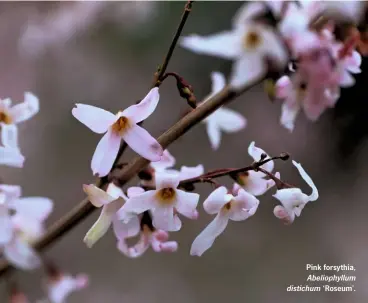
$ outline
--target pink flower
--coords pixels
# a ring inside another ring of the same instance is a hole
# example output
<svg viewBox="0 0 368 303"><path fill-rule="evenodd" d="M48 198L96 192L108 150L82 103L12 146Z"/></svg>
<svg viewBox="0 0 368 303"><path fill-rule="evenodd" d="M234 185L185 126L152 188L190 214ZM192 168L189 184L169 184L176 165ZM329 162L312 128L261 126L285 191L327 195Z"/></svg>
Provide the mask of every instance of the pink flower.
<svg viewBox="0 0 368 303"><path fill-rule="evenodd" d="M181 222L178 216L174 212L174 210L183 215L190 218L193 218L193 214L196 213L196 209L199 199L199 195L195 193L190 193L177 189L180 181L178 174L162 173L155 176L156 186L156 190L150 190L136 196L129 198L122 209L126 212L140 214L148 210L152 211L153 223L153 227L167 231L178 231L181 227Z"/></svg>
<svg viewBox="0 0 368 303"><path fill-rule="evenodd" d="M287 224L291 224L294 220L295 216L299 217L304 207L308 202L317 200L319 196L318 191L312 180L299 163L292 161L294 166L298 169L300 175L312 189L312 193L309 196L303 193L300 188L295 188L279 189L273 196L281 202L282 206L280 204L274 208L274 213L276 217L282 220Z"/></svg>
<svg viewBox="0 0 368 303"><path fill-rule="evenodd" d="M159 161L163 153L162 147L148 132L137 124L150 116L157 106L159 99L159 90L155 86L139 104L130 106L122 112L120 111L115 115L107 111L90 105L78 104L72 111L73 116L88 127L94 132L101 134L106 133L102 138L98 144L92 159L91 166L93 173L97 174L101 177L106 176L110 171L119 149L121 140L122 139L135 151L143 157L151 161Z"/></svg>
<svg viewBox="0 0 368 303"><path fill-rule="evenodd" d="M247 219L255 213L259 204L259 200L247 192L243 189L239 189L236 195L228 194L226 187L222 186L213 191L206 200L203 205L206 212L210 214L217 214L214 220L197 236L192 245L190 254L200 256L213 245L215 240L225 229L229 220L236 221L242 221Z"/></svg>
<svg viewBox="0 0 368 303"><path fill-rule="evenodd" d="M248 84L259 80L267 73L268 69L267 59L270 59L276 66L281 68L286 65L288 58L287 52L282 42L272 27L260 23L256 23L250 19L258 9L254 10L252 5L249 12L245 9L241 9L241 13L237 14L233 22L233 27L230 31L225 31L205 37L194 35L182 38L180 45L197 53L215 56L235 61L229 83L230 87L237 89L241 89Z"/></svg>
<svg viewBox="0 0 368 303"><path fill-rule="evenodd" d="M117 212L121 209L127 199L122 190L116 186L111 182L108 187L106 192L92 184L88 185L84 185L83 188L88 197L89 200L94 206L99 208L102 207L102 210L98 219L97 220L87 233L84 239L84 241L89 248L90 248L100 239L104 236L112 224Z"/></svg>
<svg viewBox="0 0 368 303"><path fill-rule="evenodd" d="M46 284L48 296L50 303L62 303L66 302L66 298L73 292L83 289L87 287L89 282L88 276L84 274L80 274L73 276L66 274L59 273L58 275L49 277L49 279Z"/></svg>
<svg viewBox="0 0 368 303"><path fill-rule="evenodd" d="M37 97L29 92L24 93L24 102L18 104L14 106L11 106L12 101L8 98L6 99L0 100L0 121L1 139L2 143L5 147L18 148L18 140L17 129L16 124L20 123L29 119L35 115L39 110L39 101Z"/></svg>
<svg viewBox="0 0 368 303"><path fill-rule="evenodd" d="M251 194L257 196L264 194L266 191L275 185L275 183L273 180L265 179L266 175L261 172L249 171L238 174L237 183L239 183L235 185L236 191L240 188L244 189ZM256 161L260 160L262 154L266 154L268 159L270 157L261 149L255 146L255 142L251 142L248 148L248 152L251 157ZM269 172L272 172L274 167L274 161L270 161L260 167L264 169Z"/></svg>
<svg viewBox="0 0 368 303"><path fill-rule="evenodd" d="M245 127L247 121L242 115L235 111L223 106L218 109L212 114L202 121L206 125L208 136L210 140L211 146L214 150L218 149L221 141L221 131L228 132L230 133L239 131ZM226 83L224 76L218 72L211 72L212 84L212 90L210 95L206 98L204 102L219 92L225 87Z"/></svg>
<svg viewBox="0 0 368 303"><path fill-rule="evenodd" d="M6 147L0 146L0 165L4 165L14 167L22 168L25 160L24 156L23 156L18 148Z"/></svg>

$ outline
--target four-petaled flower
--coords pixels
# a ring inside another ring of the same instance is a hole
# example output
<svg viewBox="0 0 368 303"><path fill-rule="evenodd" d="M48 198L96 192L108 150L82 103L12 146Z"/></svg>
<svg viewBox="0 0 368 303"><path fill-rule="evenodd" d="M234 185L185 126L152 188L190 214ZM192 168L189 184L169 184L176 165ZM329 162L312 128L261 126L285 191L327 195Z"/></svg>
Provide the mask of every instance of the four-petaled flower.
<svg viewBox="0 0 368 303"><path fill-rule="evenodd" d="M274 213L276 217L282 220L287 224L291 224L294 220L295 216L299 217L304 207L308 202L317 200L319 196L318 191L315 185L310 177L305 171L299 163L292 161L293 165L297 168L301 176L312 189L312 192L309 196L303 193L300 188L291 188L279 189L273 196L281 202L283 206L279 205L274 208Z"/></svg>
<svg viewBox="0 0 368 303"><path fill-rule="evenodd" d="M220 145L221 139L221 131L232 133L232 132L236 132L246 127L247 121L242 115L235 111L223 106L218 109L212 114L202 121L202 123L206 124L207 132L210 140L211 146L214 150L218 149ZM226 85L226 81L223 74L216 72L211 72L212 84L212 89L211 94L202 102L205 102L214 95L221 91Z"/></svg>
<svg viewBox="0 0 368 303"><path fill-rule="evenodd" d="M237 183L239 183L234 186L237 188L241 187L251 194L257 196L264 194L266 191L275 185L274 181L270 179L265 179L266 175L263 173L258 171L254 171L250 170L250 171L239 173L237 177ZM251 157L253 157L254 161L260 161L262 154L265 154L267 159L269 157L262 149L255 146L255 142L251 142L248 148L248 152ZM274 162L275 161L271 160L261 166L259 166L268 172L272 172L274 167Z"/></svg>
<svg viewBox="0 0 368 303"><path fill-rule="evenodd" d="M210 214L217 214L214 220L197 236L192 245L190 254L200 256L213 245L215 240L225 229L229 220L236 221L242 221L247 219L255 213L259 204L259 200L247 192L243 189L239 189L235 195L229 194L227 188L222 186L212 192L203 204L205 211Z"/></svg>
<svg viewBox="0 0 368 303"><path fill-rule="evenodd" d="M193 218L193 214L196 213L196 209L199 199L199 195L195 193L190 193L177 189L180 181L178 174L162 173L155 176L156 190L150 190L136 196L129 198L122 208L125 212L140 214L148 210L150 210L152 214L154 227L166 231L178 231L181 227L181 221L175 212L177 212L189 218Z"/></svg>
<svg viewBox="0 0 368 303"><path fill-rule="evenodd" d="M106 176L110 171L112 167L120 146L121 139L123 139L132 149L143 157L151 161L160 161L163 151L160 144L144 129L136 124L151 116L157 105L159 100L159 92L157 87L154 87L140 103L129 107L123 111L119 111L116 115L100 108L83 104L78 104L72 111L73 116L88 127L93 131L100 134L106 133L102 138L98 144L92 159L91 166L93 173L97 174L101 177Z"/></svg>

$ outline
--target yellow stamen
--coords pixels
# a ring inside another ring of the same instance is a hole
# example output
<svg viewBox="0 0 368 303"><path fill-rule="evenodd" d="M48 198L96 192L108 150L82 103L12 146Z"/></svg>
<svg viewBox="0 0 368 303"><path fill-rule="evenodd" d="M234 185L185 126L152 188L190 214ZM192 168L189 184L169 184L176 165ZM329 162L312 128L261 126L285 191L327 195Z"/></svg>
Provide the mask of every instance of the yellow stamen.
<svg viewBox="0 0 368 303"><path fill-rule="evenodd" d="M172 188L162 188L164 189L160 189L156 194L158 199L161 203L165 205L169 205L173 203L175 201L176 195L176 191Z"/></svg>

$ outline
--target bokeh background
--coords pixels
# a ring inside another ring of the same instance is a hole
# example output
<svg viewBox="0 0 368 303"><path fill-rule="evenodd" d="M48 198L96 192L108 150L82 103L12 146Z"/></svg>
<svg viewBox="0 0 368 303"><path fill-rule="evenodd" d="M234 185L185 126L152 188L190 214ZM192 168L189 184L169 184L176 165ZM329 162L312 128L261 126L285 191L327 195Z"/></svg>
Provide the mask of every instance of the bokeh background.
<svg viewBox="0 0 368 303"><path fill-rule="evenodd" d="M279 125L280 103L270 103L261 86L253 88L230 105L248 118L248 127L241 132L224 136L219 151L211 151L204 125L198 125L168 148L177 160L178 166L204 164L206 170L247 165L251 160L246 149L252 140L272 155L287 151L305 167L319 188L321 199L308 205L292 226L285 226L273 216L273 209L277 202L271 195L274 190L261 197L261 204L255 216L244 222L232 222L210 250L200 258L189 256L191 242L212 219L202 211L199 221L185 220L181 231L170 236L179 242L180 248L176 254L154 254L151 250L139 259L130 260L117 251L112 231L92 249L87 249L82 240L86 232L97 218L97 211L43 254L70 273L86 272L90 275L91 287L71 296L67 302L113 303L124 302L178 303L299 302L363 303L368 299L368 247L367 158L368 149L365 139L368 123L367 72L358 76L358 86L344 92L336 108L327 112L315 123L308 122L302 114L298 118L295 131L291 134ZM20 146L27 160L23 169L1 168L1 176L6 183L23 185L24 196L47 196L55 201L55 209L48 222L52 223L84 198L82 184L94 181L90 168L90 161L99 138L71 116L71 109L76 102L92 104L115 112L126 107L146 95L157 67L162 61L181 15L185 2L0 2L0 96L22 101L24 91L31 91L40 97L41 109L37 117L20 125ZM306 263L335 265L350 264L356 267L355 293L328 293L286 292L288 285L320 285L325 283L307 283ZM167 70L177 72L193 85L198 98L204 97L210 90L210 72L217 70L229 75L231 62L206 56L199 56L178 47ZM197 2L194 6L183 34L199 33L204 35L231 27L231 18L243 2ZM169 79L160 87L161 100L155 113L145 123L145 127L157 137L181 117L187 106L177 93L174 80ZM32 272L16 272L17 281L33 303L42 296L41 282L43 270ZM308 190L290 162L279 162L275 166L285 180ZM210 189L207 184L198 187L203 202ZM0 302L7 302L7 290L1 283ZM135 154L129 150L125 155L126 161Z"/></svg>

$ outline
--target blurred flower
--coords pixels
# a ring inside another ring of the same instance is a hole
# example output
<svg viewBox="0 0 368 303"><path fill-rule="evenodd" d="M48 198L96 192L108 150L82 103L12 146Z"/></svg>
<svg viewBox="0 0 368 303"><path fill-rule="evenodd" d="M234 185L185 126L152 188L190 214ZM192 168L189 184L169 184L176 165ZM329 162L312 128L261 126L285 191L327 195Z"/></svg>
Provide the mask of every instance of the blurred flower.
<svg viewBox="0 0 368 303"><path fill-rule="evenodd" d="M229 220L236 221L242 221L247 219L255 213L259 204L259 200L247 192L243 189L238 190L236 195L228 194L227 187L221 186L213 191L208 197L203 204L205 211L210 214L217 214L214 220L197 236L192 245L190 254L200 256L213 245L215 240L225 229Z"/></svg>
<svg viewBox="0 0 368 303"><path fill-rule="evenodd" d="M279 189L273 196L281 202L282 206L280 204L274 208L274 213L276 217L282 220L287 224L291 224L294 220L295 216L299 217L304 207L308 202L317 200L319 196L318 191L315 185L310 177L305 171L299 163L292 161L293 165L298 169L299 173L308 185L312 188L312 192L309 196L305 194L298 188L293 188Z"/></svg>
<svg viewBox="0 0 368 303"><path fill-rule="evenodd" d="M216 56L235 61L230 79L229 85L236 89L240 89L248 84L259 80L264 77L268 70L267 60L271 60L273 64L280 68L286 65L288 59L288 55L286 49L277 34L272 27L260 23L256 23L249 19L252 15L246 9L242 9L241 14L237 14L233 22L233 29L205 37L194 35L182 38L180 45L199 54L204 54Z"/></svg>
<svg viewBox="0 0 368 303"><path fill-rule="evenodd" d="M150 190L136 196L129 198L122 209L126 212L140 214L148 210L152 211L153 223L153 227L167 231L178 231L181 227L181 222L178 216L174 213L174 209L179 213L187 217L192 218L194 213L196 213L196 209L199 199L199 195L195 193L190 193L177 189L180 181L178 174L166 173L162 173L155 176L156 190Z"/></svg>
<svg viewBox="0 0 368 303"><path fill-rule="evenodd" d="M5 147L18 148L17 128L16 124L27 120L34 116L39 110L39 101L37 97L31 93L27 92L24 95L24 102L18 104L11 107L12 100L8 98L0 100L0 119L1 139L2 143Z"/></svg>
<svg viewBox="0 0 368 303"><path fill-rule="evenodd" d="M223 106L218 109L212 114L202 121L202 123L206 124L207 132L210 140L211 146L214 150L218 149L220 145L221 139L221 131L232 133L232 132L236 132L246 127L246 119L240 114L235 111ZM222 73L216 72L211 72L212 84L212 89L211 93L204 102L222 90L226 86L226 81Z"/></svg>
<svg viewBox="0 0 368 303"><path fill-rule="evenodd" d="M23 156L18 148L6 147L0 146L0 165L4 165L14 167L22 168L25 160L24 156Z"/></svg>
<svg viewBox="0 0 368 303"><path fill-rule="evenodd" d="M97 220L87 233L84 239L84 241L88 247L92 247L97 241L105 235L112 223L115 215L125 202L127 198L124 194L122 190L112 183L110 183L107 188L106 192L92 184L88 185L84 185L83 188L89 200L94 206L99 208L102 207L102 210L98 219Z"/></svg>
<svg viewBox="0 0 368 303"><path fill-rule="evenodd" d="M236 189L242 188L253 195L258 196L263 194L269 189L275 185L275 183L273 180L265 179L266 175L264 173L257 171L253 171L252 170L238 174L236 179L238 184L234 185ZM255 146L255 142L251 142L248 148L248 152L251 157L256 161L261 161L261 155L265 154L268 159L269 157L262 149ZM268 172L272 172L274 167L274 162L272 160L259 167L264 169Z"/></svg>
<svg viewBox="0 0 368 303"><path fill-rule="evenodd" d="M16 285L11 285L9 301L9 303L30 303L30 302L24 293L18 289Z"/></svg>
<svg viewBox="0 0 368 303"><path fill-rule="evenodd" d="M7 202L9 208L16 212L10 218L9 214L3 215L2 222L8 222L7 231L2 229L3 237L6 233L11 235L11 240L3 245L3 253L5 258L15 267L25 270L33 270L41 265L41 261L36 251L33 249L32 244L44 234L44 222L50 214L53 208L53 202L49 199L41 197L35 197L19 198L20 194L20 187L19 189L13 186L13 188L8 188L8 198L11 194L11 198ZM6 185L2 185L2 189L3 191Z"/></svg>
<svg viewBox="0 0 368 303"><path fill-rule="evenodd" d="M79 104L72 111L73 116L93 131L100 134L107 132L98 144L92 159L91 166L93 173L97 174L101 177L106 176L110 171L119 149L121 140L122 139L135 151L143 157L151 161L159 161L163 152L161 145L144 129L136 124L151 116L156 108L159 100L159 92L157 87L152 89L140 103L129 107L123 111L119 111L116 115L94 106Z"/></svg>

